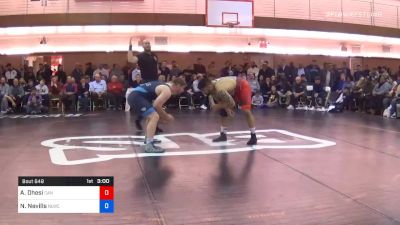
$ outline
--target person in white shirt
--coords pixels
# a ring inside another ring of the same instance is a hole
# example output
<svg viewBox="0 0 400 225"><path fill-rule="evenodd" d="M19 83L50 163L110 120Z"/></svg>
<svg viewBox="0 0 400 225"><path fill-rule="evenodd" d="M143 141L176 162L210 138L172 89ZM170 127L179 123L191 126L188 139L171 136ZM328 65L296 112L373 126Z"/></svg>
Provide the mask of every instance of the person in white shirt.
<svg viewBox="0 0 400 225"><path fill-rule="evenodd" d="M252 103L253 107L258 108L263 106L264 102L263 96L260 95L262 94L258 91L252 98Z"/></svg>
<svg viewBox="0 0 400 225"><path fill-rule="evenodd" d="M94 77L94 81L90 82L89 85L89 90L91 98L95 105L99 105L100 101L104 101L106 97L107 85L105 80L102 80L100 74L95 74Z"/></svg>
<svg viewBox="0 0 400 225"><path fill-rule="evenodd" d="M5 76L9 85L12 85L13 84L13 80L17 77L17 71L14 69L12 67L10 63L9 62L6 66L6 69Z"/></svg>
<svg viewBox="0 0 400 225"><path fill-rule="evenodd" d="M35 86L35 90L36 89L38 94L41 95L42 101L43 101L43 105L48 107L49 105L49 91L48 87L45 83L45 81L46 80L42 79L39 84Z"/></svg>
<svg viewBox="0 0 400 225"><path fill-rule="evenodd" d="M255 77L254 73L250 73L248 76L248 83L249 83L252 90L253 95L254 94L259 91L260 91L260 86L259 82L255 79Z"/></svg>
<svg viewBox="0 0 400 225"><path fill-rule="evenodd" d="M247 74L253 73L251 74L254 74L257 79L259 73L259 69L254 61L252 61L250 67L249 69L248 67Z"/></svg>
<svg viewBox="0 0 400 225"><path fill-rule="evenodd" d="M199 73L198 75L197 73L196 80L194 80L192 86L193 92L200 92L202 91L198 88L198 84L201 79L203 79L203 75Z"/></svg>
<svg viewBox="0 0 400 225"><path fill-rule="evenodd" d="M193 99L199 99L200 103L200 108L204 110L208 109L205 103L206 99L204 95L200 89L199 90L198 85L199 81L203 79L203 74L199 73L196 77L196 80L194 80L192 85L192 89L194 93L193 95Z"/></svg>
<svg viewBox="0 0 400 225"><path fill-rule="evenodd" d="M132 70L131 75L132 82L136 80L136 76L139 75L141 75L141 72L138 66L136 66L136 68Z"/></svg>
<svg viewBox="0 0 400 225"><path fill-rule="evenodd" d="M297 76L300 76L305 75L305 70L303 64L299 64L299 66L297 70Z"/></svg>
<svg viewBox="0 0 400 225"><path fill-rule="evenodd" d="M331 75L331 71L329 70L327 70L325 80L325 85L326 87L330 87Z"/></svg>

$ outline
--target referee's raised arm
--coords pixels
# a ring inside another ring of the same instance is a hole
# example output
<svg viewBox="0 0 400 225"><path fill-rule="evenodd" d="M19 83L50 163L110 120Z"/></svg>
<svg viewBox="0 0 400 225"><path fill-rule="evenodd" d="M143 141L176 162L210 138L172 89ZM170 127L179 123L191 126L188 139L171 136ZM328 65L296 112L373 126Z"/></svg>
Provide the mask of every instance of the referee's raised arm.
<svg viewBox="0 0 400 225"><path fill-rule="evenodd" d="M133 55L132 50L132 38L131 36L129 43L129 49L127 55L127 61L134 64L137 64L138 60L138 58L137 57Z"/></svg>

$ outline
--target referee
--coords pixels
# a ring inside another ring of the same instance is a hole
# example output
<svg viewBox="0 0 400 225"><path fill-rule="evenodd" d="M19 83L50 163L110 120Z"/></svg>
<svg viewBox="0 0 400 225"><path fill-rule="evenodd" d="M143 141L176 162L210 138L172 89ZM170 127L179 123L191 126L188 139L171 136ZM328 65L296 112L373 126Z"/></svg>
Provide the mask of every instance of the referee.
<svg viewBox="0 0 400 225"><path fill-rule="evenodd" d="M146 40L142 41L143 52L142 52L135 56L132 51L132 36L130 39L129 45L129 49L128 53L127 58L130 63L139 65L143 82L144 83L158 80L158 56L151 51L151 46L150 41ZM141 123L142 117L140 116L139 115L135 121L136 128L139 130L143 130ZM156 133L160 133L164 131L157 126Z"/></svg>

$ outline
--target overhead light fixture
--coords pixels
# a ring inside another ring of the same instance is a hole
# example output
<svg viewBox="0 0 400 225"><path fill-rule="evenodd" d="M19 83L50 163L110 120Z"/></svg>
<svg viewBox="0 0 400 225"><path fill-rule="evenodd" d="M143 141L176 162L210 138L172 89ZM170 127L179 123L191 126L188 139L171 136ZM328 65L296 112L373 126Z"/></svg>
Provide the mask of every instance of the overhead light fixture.
<svg viewBox="0 0 400 225"><path fill-rule="evenodd" d="M43 36L40 41L41 46L42 45L46 45L47 43L47 38L44 36Z"/></svg>

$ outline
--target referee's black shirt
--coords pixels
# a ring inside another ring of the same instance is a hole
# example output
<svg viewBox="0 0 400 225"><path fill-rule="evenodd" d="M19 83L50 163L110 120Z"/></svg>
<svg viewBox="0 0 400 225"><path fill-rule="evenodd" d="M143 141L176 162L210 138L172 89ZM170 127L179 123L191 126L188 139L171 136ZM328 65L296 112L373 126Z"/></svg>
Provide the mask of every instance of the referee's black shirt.
<svg viewBox="0 0 400 225"><path fill-rule="evenodd" d="M142 78L144 82L154 81L158 80L158 56L151 52L149 53L143 52L137 55L139 68L140 68Z"/></svg>

